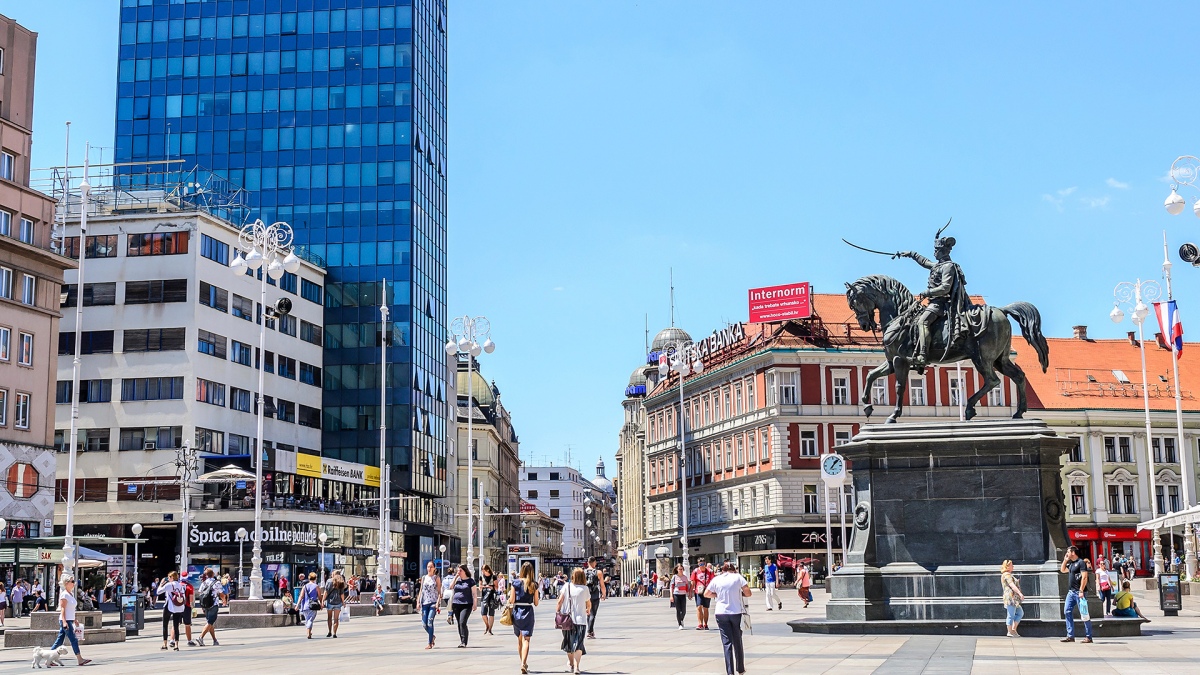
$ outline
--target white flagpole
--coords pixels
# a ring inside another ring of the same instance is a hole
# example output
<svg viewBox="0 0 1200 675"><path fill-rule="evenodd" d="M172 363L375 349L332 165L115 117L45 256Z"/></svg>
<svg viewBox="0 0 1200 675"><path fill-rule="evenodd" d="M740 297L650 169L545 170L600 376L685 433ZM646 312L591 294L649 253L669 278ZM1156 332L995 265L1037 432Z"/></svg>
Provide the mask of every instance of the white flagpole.
<svg viewBox="0 0 1200 675"><path fill-rule="evenodd" d="M1192 465L1192 450L1185 443L1183 428L1181 396L1178 366L1178 356L1173 335L1179 312L1171 313L1169 324L1161 328L1169 332L1167 338L1172 358L1177 422L1178 451L1181 455L1183 505L1185 509L1192 507L1192 491L1189 483L1195 479L1195 471ZM1185 539L1185 565L1188 578L1196 577L1198 570L1195 541L1189 532ZM1164 248L1164 257L1163 268L1167 289L1167 303L1173 300L1170 271L1172 266L1168 252L1165 230L1163 234ZM1152 494L1151 499L1157 498ZM1168 303L1167 310L1171 309Z"/></svg>

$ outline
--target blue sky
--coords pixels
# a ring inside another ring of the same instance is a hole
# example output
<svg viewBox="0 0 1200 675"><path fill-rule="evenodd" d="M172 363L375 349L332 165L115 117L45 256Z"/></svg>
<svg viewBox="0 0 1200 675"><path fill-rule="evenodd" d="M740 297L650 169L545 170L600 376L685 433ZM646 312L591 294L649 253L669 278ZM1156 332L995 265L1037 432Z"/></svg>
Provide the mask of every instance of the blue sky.
<svg viewBox="0 0 1200 675"><path fill-rule="evenodd" d="M643 357L643 316L648 314L652 333L668 323L668 269L674 267L678 323L696 336L746 316L746 288L808 280L818 292L840 292L842 283L869 273L889 273L918 289L924 276L915 265L852 251L839 238L882 249L929 250L933 233L949 218L971 291L999 304L1026 299L1041 308L1048 334L1069 337L1072 324L1088 324L1092 336L1118 336L1130 328L1107 320L1116 282L1160 276L1162 230L1167 230L1172 254L1185 239L1200 240L1200 223L1190 212L1171 218L1162 208L1169 166L1178 154L1200 153L1195 127L1200 93L1191 78L1197 9L1185 3L1152 7L1125 3L923 3L822 6L813 3L617 2L452 2L449 15L450 312L488 315L499 348L482 363L484 377L495 379L513 416L526 461L563 460L567 447L587 473L601 454L613 472L625 380ZM34 160L39 166L62 162L62 121L73 120L73 156L78 157L85 139L111 147L117 3L97 0L9 0L2 11L40 33ZM1175 284L1185 326L1200 332L1200 271L1177 263Z"/></svg>

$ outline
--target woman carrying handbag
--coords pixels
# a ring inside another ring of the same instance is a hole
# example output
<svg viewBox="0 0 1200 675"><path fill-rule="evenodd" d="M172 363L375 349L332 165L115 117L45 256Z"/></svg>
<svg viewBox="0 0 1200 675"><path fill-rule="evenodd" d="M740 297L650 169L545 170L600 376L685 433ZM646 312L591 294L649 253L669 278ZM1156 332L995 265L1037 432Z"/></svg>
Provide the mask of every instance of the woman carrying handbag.
<svg viewBox="0 0 1200 675"><path fill-rule="evenodd" d="M562 587L556 608L555 624L563 633L561 648L567 654L570 671L576 675L581 673L580 661L586 650L584 646L587 627L587 619L590 613L590 592L586 584L586 576L582 568L574 568L569 582Z"/></svg>
<svg viewBox="0 0 1200 675"><path fill-rule="evenodd" d="M682 565L676 565L675 572L670 581L672 605L674 607L679 630L684 630L684 622L688 605L688 599L693 596L690 580L685 573Z"/></svg>

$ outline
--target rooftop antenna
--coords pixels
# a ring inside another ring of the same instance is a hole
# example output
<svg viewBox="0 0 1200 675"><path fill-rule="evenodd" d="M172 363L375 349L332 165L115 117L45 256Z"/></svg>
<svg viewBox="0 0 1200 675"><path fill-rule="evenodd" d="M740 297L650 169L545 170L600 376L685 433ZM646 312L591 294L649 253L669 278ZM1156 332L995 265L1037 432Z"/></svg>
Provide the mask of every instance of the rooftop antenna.
<svg viewBox="0 0 1200 675"><path fill-rule="evenodd" d="M649 355L649 339L648 316L648 312L644 316L644 355Z"/></svg>
<svg viewBox="0 0 1200 675"><path fill-rule="evenodd" d="M675 323L674 308L674 296L673 273L673 267L669 268L670 282L670 326L674 327Z"/></svg>

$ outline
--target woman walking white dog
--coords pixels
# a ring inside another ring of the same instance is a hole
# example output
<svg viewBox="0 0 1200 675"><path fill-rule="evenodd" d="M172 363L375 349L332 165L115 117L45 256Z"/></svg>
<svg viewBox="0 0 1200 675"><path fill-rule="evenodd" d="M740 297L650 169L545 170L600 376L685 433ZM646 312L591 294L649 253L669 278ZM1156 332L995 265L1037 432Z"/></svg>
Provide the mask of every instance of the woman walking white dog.
<svg viewBox="0 0 1200 675"><path fill-rule="evenodd" d="M81 654L74 626L76 615L77 600L75 596L75 577L68 574L63 576L61 583L62 590L59 602L59 632L55 641L49 650L53 651L58 650L64 644L64 640L69 640L79 665L85 666L91 663L91 659L84 659Z"/></svg>

